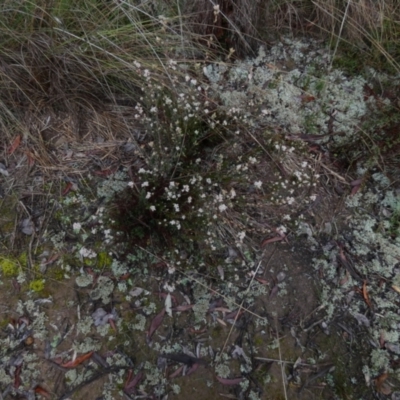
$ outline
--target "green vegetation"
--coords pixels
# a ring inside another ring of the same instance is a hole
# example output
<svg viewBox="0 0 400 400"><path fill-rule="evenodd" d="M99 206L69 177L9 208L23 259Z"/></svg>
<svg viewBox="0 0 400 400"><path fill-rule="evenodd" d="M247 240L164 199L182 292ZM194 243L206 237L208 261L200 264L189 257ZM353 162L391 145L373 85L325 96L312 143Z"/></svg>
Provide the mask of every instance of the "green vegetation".
<svg viewBox="0 0 400 400"><path fill-rule="evenodd" d="M1 257L0 262L0 268L3 275L7 277L15 276L18 274L19 268L17 261L10 258L7 258Z"/></svg>

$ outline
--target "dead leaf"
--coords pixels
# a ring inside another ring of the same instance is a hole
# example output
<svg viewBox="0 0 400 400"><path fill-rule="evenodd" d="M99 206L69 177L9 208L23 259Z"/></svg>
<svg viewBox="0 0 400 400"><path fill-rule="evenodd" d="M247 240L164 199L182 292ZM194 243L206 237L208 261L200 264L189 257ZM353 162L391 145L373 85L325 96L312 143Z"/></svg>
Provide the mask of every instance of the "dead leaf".
<svg viewBox="0 0 400 400"><path fill-rule="evenodd" d="M171 295L172 294L168 293L165 299L165 304L164 302L165 307L165 311L171 318L172 316L172 304Z"/></svg>
<svg viewBox="0 0 400 400"><path fill-rule="evenodd" d="M381 331L379 340L380 346L380 348L384 348L385 344L385 340L386 342L385 338L384 331Z"/></svg>
<svg viewBox="0 0 400 400"><path fill-rule="evenodd" d="M194 305L192 304L187 304L185 305L180 305L174 308L173 311L183 312L188 310L192 309Z"/></svg>
<svg viewBox="0 0 400 400"><path fill-rule="evenodd" d="M133 297L137 297L141 295L144 291L144 289L139 287L136 287L130 291L129 294L129 295Z"/></svg>
<svg viewBox="0 0 400 400"><path fill-rule="evenodd" d="M154 333L159 327L162 323L166 310L164 307L161 312L157 315L155 316L150 325L150 327L147 336L149 338L151 338Z"/></svg>
<svg viewBox="0 0 400 400"><path fill-rule="evenodd" d="M17 135L13 142L8 150L8 154L10 155L14 153L17 148L19 147L21 140L21 135Z"/></svg>
<svg viewBox="0 0 400 400"><path fill-rule="evenodd" d="M219 273L221 280L224 280L224 270L222 266L218 266L217 269Z"/></svg>
<svg viewBox="0 0 400 400"><path fill-rule="evenodd" d="M21 378L20 376L22 368L22 363L19 365L17 365L14 374L14 388L18 389L20 387L21 383Z"/></svg>
<svg viewBox="0 0 400 400"><path fill-rule="evenodd" d="M189 330L190 333L193 334L201 334L207 331L207 328L206 327L202 329L198 330L196 330L192 327L190 327Z"/></svg>
<svg viewBox="0 0 400 400"><path fill-rule="evenodd" d="M33 220L32 222L31 218L27 218L21 221L21 230L24 234L28 235L32 235L33 234L35 230Z"/></svg>
<svg viewBox="0 0 400 400"><path fill-rule="evenodd" d="M228 325L224 322L224 321L219 318L216 318L216 319L221 325L226 326Z"/></svg>
<svg viewBox="0 0 400 400"><path fill-rule="evenodd" d="M61 364L61 367L68 368L74 368L76 367L91 357L93 353L93 351L90 352L85 354L78 357L74 360L69 361L65 363Z"/></svg>
<svg viewBox="0 0 400 400"><path fill-rule="evenodd" d="M363 180L363 179L360 178L360 179L355 180L351 182L350 183L350 184L352 187L359 186L362 184Z"/></svg>
<svg viewBox="0 0 400 400"><path fill-rule="evenodd" d="M194 364L193 364L191 368L187 371L186 376L188 376L192 374L199 368L200 364L196 363Z"/></svg>
<svg viewBox="0 0 400 400"><path fill-rule="evenodd" d="M387 372L385 372L378 376L375 381L376 386L376 390L381 393L385 394L386 393L382 392L382 389L384 389L384 386L383 386L389 375Z"/></svg>
<svg viewBox="0 0 400 400"><path fill-rule="evenodd" d="M261 247L263 247L268 244L271 243L278 242L276 241L281 241L286 237L284 236L279 236L275 237L266 239L261 243Z"/></svg>
<svg viewBox="0 0 400 400"><path fill-rule="evenodd" d="M364 280L362 291L364 300L369 307L372 308L372 305L370 300L369 297L367 289L367 282L368 281Z"/></svg>
<svg viewBox="0 0 400 400"><path fill-rule="evenodd" d="M361 187L361 185L357 185L353 187L351 191L351 194L349 195L353 196L358 192Z"/></svg>
<svg viewBox="0 0 400 400"><path fill-rule="evenodd" d="M350 277L350 275L348 271L346 269L346 273L345 277L340 280L339 284L342 286L347 283Z"/></svg>
<svg viewBox="0 0 400 400"><path fill-rule="evenodd" d="M72 182L68 182L65 187L61 195L64 196L66 195L72 190L73 184Z"/></svg>
<svg viewBox="0 0 400 400"><path fill-rule="evenodd" d="M353 317L358 321L359 325L363 325L367 327L370 327L370 322L368 318L362 314L355 312L351 314L353 315Z"/></svg>
<svg viewBox="0 0 400 400"><path fill-rule="evenodd" d="M182 373L183 369L186 366L182 365L170 375L169 378L174 378L178 376Z"/></svg>
<svg viewBox="0 0 400 400"><path fill-rule="evenodd" d="M1 174L7 177L8 175L9 177L9 172L7 170L6 166L2 163L0 163L0 174Z"/></svg>
<svg viewBox="0 0 400 400"><path fill-rule="evenodd" d="M93 173L99 176L106 177L107 177L113 174L117 171L118 168L113 167L115 168L111 168L104 170L93 171L95 172Z"/></svg>
<svg viewBox="0 0 400 400"><path fill-rule="evenodd" d="M49 392L42 387L40 386L36 386L34 390L35 393L47 398L51 398L51 396Z"/></svg>
<svg viewBox="0 0 400 400"><path fill-rule="evenodd" d="M279 290L278 284L277 286L276 284L271 290L269 296L269 298L271 298L277 295Z"/></svg>
<svg viewBox="0 0 400 400"><path fill-rule="evenodd" d="M153 293L159 295L159 297L165 299L166 299L169 295L171 299L174 304L177 304L177 300L175 296L170 293L166 294L168 293L160 292L155 292Z"/></svg>
<svg viewBox="0 0 400 400"><path fill-rule="evenodd" d="M118 332L115 322L113 318L110 318L108 321L108 322L113 330L117 333L118 333Z"/></svg>
<svg viewBox="0 0 400 400"><path fill-rule="evenodd" d="M216 377L217 379L221 384L226 385L236 385L240 384L243 380L242 376L241 378L228 379L217 376Z"/></svg>
<svg viewBox="0 0 400 400"><path fill-rule="evenodd" d="M268 281L262 278L255 277L257 278L255 278L260 284L264 285L268 285L269 283Z"/></svg>
<svg viewBox="0 0 400 400"><path fill-rule="evenodd" d="M124 274L119 277L119 281L123 281L128 280L131 274L129 273L131 272L128 272Z"/></svg>
<svg viewBox="0 0 400 400"><path fill-rule="evenodd" d="M395 285L392 285L392 289L396 291L396 292L400 294L400 287Z"/></svg>
<svg viewBox="0 0 400 400"><path fill-rule="evenodd" d="M311 102L315 101L315 97L311 95L306 94L304 95L299 96L301 97L301 102L304 103L302 104Z"/></svg>
<svg viewBox="0 0 400 400"><path fill-rule="evenodd" d="M386 344L385 342L385 348L390 351L398 355L400 354L400 346L398 344L392 343L387 342Z"/></svg>
<svg viewBox="0 0 400 400"><path fill-rule="evenodd" d="M141 371L137 373L133 379L131 379L132 377L132 370L129 370L128 377L124 386L124 392L125 390L128 394L132 394L132 393L139 382L143 379L144 375L145 374Z"/></svg>
<svg viewBox="0 0 400 400"><path fill-rule="evenodd" d="M27 157L28 162L28 166L31 167L34 165L35 161L34 154L29 151L25 151L25 153Z"/></svg>
<svg viewBox="0 0 400 400"><path fill-rule="evenodd" d="M216 307L211 311L218 311L226 313L230 313L231 311L231 310L225 307Z"/></svg>

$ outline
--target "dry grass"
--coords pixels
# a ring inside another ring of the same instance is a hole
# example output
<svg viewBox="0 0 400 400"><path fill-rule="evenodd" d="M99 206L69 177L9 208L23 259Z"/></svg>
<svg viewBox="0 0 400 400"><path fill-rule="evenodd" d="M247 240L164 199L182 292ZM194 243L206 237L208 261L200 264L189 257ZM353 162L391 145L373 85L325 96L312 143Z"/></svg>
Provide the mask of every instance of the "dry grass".
<svg viewBox="0 0 400 400"><path fill-rule="evenodd" d="M135 66L135 61L152 71L152 79L173 90L177 90L168 70L168 59L192 61L209 59L223 50L226 57L233 48L235 56L253 55L261 38L267 39L286 32L316 34L323 38L330 37L333 44L347 43L400 71L398 59L399 16L400 8L395 1L374 1L370 0L350 1L339 0L287 1L272 0L267 2L226 0L218 2L209 0L153 2L136 6L124 1L102 3L80 2L73 5L63 0L35 2L29 1L22 2L10 0L0 6L0 33L1 37L0 56L0 127L3 133L3 149L7 148L16 135L22 134L24 150L29 150L38 165L49 167L60 163L59 157L53 152L55 148L76 146L76 151L82 151L81 144L111 142L118 149L123 141L136 141L140 127L134 125L130 119L135 102L141 95L143 79ZM104 155L111 154L109 147Z"/></svg>
<svg viewBox="0 0 400 400"><path fill-rule="evenodd" d="M36 164L44 168L62 169L60 155L56 150L71 150L75 153L92 147L98 154L102 147L101 143L108 142L108 148L100 156L110 155L110 147L114 143L117 149L123 141L137 141L141 127L132 122L133 108L140 96L145 78L137 69L138 62L143 69L151 70L151 79L174 90L175 86L168 69L168 60L179 58L183 49L188 60L203 53L200 45L194 47L188 39L193 37L190 33L178 31L179 20L166 22L151 14L145 6L140 9L126 2L110 3L80 2L73 4L64 1L30 2L8 1L0 5L0 33L2 43L0 53L0 120L4 150L8 149L13 139L18 135L22 136L21 148L29 151Z"/></svg>

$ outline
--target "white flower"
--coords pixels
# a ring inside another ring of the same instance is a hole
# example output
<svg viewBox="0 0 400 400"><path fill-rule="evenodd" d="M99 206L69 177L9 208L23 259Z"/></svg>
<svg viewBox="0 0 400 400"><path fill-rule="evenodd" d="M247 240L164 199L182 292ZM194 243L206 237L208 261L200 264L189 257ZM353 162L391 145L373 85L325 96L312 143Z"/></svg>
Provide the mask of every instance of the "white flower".
<svg viewBox="0 0 400 400"><path fill-rule="evenodd" d="M230 192L230 198L232 199L236 197L236 193L234 189L232 188Z"/></svg>
<svg viewBox="0 0 400 400"><path fill-rule="evenodd" d="M218 205L220 206L218 207L220 211L221 212L225 211L228 207L224 204L220 204L222 205Z"/></svg>
<svg viewBox="0 0 400 400"><path fill-rule="evenodd" d="M144 187L148 187L149 186L149 182L148 181L144 181L146 182L143 182L141 186Z"/></svg>
<svg viewBox="0 0 400 400"><path fill-rule="evenodd" d="M151 192L147 192L146 197L146 199L149 199L151 197L152 193Z"/></svg>
<svg viewBox="0 0 400 400"><path fill-rule="evenodd" d="M79 232L81 228L82 227L80 223L76 222L74 223L73 224L73 229L75 233L79 233Z"/></svg>
<svg viewBox="0 0 400 400"><path fill-rule="evenodd" d="M285 200L287 200L287 204L289 204L290 205L294 203L295 199L293 197L289 197Z"/></svg>
<svg viewBox="0 0 400 400"><path fill-rule="evenodd" d="M256 181L255 183L254 181L254 186L259 189L261 188L262 184L262 182L260 181Z"/></svg>
<svg viewBox="0 0 400 400"><path fill-rule="evenodd" d="M163 288L167 291L171 293L175 290L175 285L173 284L169 285L171 284L165 283L163 286Z"/></svg>
<svg viewBox="0 0 400 400"><path fill-rule="evenodd" d="M182 190L186 192L189 192L190 187L188 186L190 185L183 185L183 189Z"/></svg>
<svg viewBox="0 0 400 400"><path fill-rule="evenodd" d="M88 249L84 247L82 247L79 252L82 257L93 258L97 256L97 254L92 250Z"/></svg>
<svg viewBox="0 0 400 400"><path fill-rule="evenodd" d="M249 157L249 161L251 164L255 164L257 161L258 160L254 157Z"/></svg>
<svg viewBox="0 0 400 400"><path fill-rule="evenodd" d="M175 187L175 182L173 181L172 180L169 184L169 186L170 188Z"/></svg>
<svg viewBox="0 0 400 400"><path fill-rule="evenodd" d="M188 203L190 204L192 202L192 198L190 195L187 200Z"/></svg>
<svg viewBox="0 0 400 400"><path fill-rule="evenodd" d="M174 273L176 269L175 266L171 265L169 265L168 268L168 272L169 274L173 274Z"/></svg>
<svg viewBox="0 0 400 400"><path fill-rule="evenodd" d="M173 205L176 212L179 212L180 211L179 204L175 203Z"/></svg>
<svg viewBox="0 0 400 400"><path fill-rule="evenodd" d="M146 170L144 168L140 168L138 172L139 174L146 173Z"/></svg>
<svg viewBox="0 0 400 400"><path fill-rule="evenodd" d="M130 181L127 185L131 188L133 188L134 184L134 182Z"/></svg>
<svg viewBox="0 0 400 400"><path fill-rule="evenodd" d="M239 232L238 236L240 241L241 243L246 235L246 232L242 231L243 232Z"/></svg>
<svg viewBox="0 0 400 400"><path fill-rule="evenodd" d="M281 236L284 236L287 231L286 227L285 227L282 225L277 228L276 229L277 233Z"/></svg>
<svg viewBox="0 0 400 400"><path fill-rule="evenodd" d="M150 210L154 212L156 209L156 208L153 204L151 207L150 205Z"/></svg>

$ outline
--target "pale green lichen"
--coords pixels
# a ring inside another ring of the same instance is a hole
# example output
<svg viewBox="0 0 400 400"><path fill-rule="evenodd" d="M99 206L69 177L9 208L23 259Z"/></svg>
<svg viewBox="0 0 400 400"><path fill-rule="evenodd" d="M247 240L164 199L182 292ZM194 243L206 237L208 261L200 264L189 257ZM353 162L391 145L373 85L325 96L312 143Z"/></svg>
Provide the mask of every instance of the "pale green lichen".
<svg viewBox="0 0 400 400"><path fill-rule="evenodd" d="M112 294L114 289L114 285L113 281L109 278L104 276L100 276L102 277L99 277L96 283L96 287L90 292L90 296L93 300L97 300L101 299L104 304L108 304L111 300L110 299L111 294Z"/></svg>
<svg viewBox="0 0 400 400"><path fill-rule="evenodd" d="M85 354L92 351L97 351L101 348L101 344L102 343L97 340L90 337L85 337L82 341L73 343L72 348L75 351L80 354Z"/></svg>
<svg viewBox="0 0 400 400"><path fill-rule="evenodd" d="M218 376L222 378L228 378L231 372L231 370L229 366L225 364L220 363L215 366L215 371L217 375Z"/></svg>
<svg viewBox="0 0 400 400"><path fill-rule="evenodd" d="M77 275L75 282L76 280L76 284L80 287L86 287L92 284L93 282L93 276L89 274L83 274L78 276Z"/></svg>
<svg viewBox="0 0 400 400"><path fill-rule="evenodd" d="M76 326L77 332L77 333L81 333L85 335L89 333L93 324L93 318L89 316L87 316L78 321L78 322Z"/></svg>
<svg viewBox="0 0 400 400"><path fill-rule="evenodd" d="M144 331L146 326L146 321L147 323L146 317L140 314L137 314L135 317L136 324L131 324L131 329L140 331Z"/></svg>

